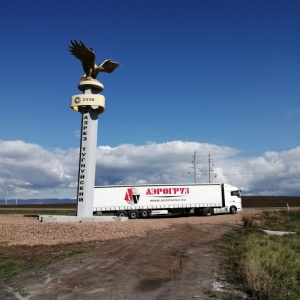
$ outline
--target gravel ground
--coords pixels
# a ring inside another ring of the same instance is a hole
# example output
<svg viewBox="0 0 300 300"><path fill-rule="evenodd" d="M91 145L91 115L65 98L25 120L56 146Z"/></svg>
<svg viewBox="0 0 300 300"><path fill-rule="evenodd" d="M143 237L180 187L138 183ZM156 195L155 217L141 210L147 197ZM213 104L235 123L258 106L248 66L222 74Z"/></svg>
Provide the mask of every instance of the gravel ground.
<svg viewBox="0 0 300 300"><path fill-rule="evenodd" d="M17 245L26 245L30 246L41 245L52 245L73 243L82 242L109 240L124 237L151 235L153 232L170 230L170 224L159 220L149 222L149 220L135 220L124 222L92 223L47 223L39 222L36 218L19 216L0 216L0 242L8 246Z"/></svg>
<svg viewBox="0 0 300 300"><path fill-rule="evenodd" d="M124 222L90 223L47 223L39 222L37 218L20 216L0 216L0 234L1 254L23 261L30 268L20 274L0 281L0 299L13 300L51 300L55 299L66 300L80 299L85 300L116 300L150 300L154 299L161 300L172 299L179 300L196 298L206 300L213 299L246 299L243 294L237 298L240 293L236 288L226 283L218 270L218 264L221 258L216 248L221 242L222 236L233 227L241 224L241 214L229 215L231 214L206 217L172 217L131 220Z"/></svg>

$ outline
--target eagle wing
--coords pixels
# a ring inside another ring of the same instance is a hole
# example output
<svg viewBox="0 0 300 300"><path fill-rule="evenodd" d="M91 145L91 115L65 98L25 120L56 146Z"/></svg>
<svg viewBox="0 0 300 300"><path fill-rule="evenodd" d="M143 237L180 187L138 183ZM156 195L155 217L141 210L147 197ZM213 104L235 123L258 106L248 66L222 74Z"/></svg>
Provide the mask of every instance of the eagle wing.
<svg viewBox="0 0 300 300"><path fill-rule="evenodd" d="M93 50L89 48L81 41L78 43L76 40L72 41L71 39L71 45L69 45L69 50L71 53L72 54L82 62L83 68L86 73L95 65L95 61L96 59L95 54Z"/></svg>
<svg viewBox="0 0 300 300"><path fill-rule="evenodd" d="M101 72L105 72L110 73L114 71L120 64L120 63L112 61L111 59L106 59L108 60L104 60L99 67L100 67Z"/></svg>

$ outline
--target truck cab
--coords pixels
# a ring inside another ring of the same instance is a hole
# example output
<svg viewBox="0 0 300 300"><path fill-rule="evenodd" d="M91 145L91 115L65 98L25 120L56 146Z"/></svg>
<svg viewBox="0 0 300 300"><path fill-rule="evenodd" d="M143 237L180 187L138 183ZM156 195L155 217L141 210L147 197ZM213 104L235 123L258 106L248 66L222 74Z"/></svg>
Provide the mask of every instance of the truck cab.
<svg viewBox="0 0 300 300"><path fill-rule="evenodd" d="M242 211L242 207L241 190L240 190L236 187L224 184L225 202L225 206L220 208L214 208L214 212L215 214L226 213L230 212L231 214L236 213Z"/></svg>

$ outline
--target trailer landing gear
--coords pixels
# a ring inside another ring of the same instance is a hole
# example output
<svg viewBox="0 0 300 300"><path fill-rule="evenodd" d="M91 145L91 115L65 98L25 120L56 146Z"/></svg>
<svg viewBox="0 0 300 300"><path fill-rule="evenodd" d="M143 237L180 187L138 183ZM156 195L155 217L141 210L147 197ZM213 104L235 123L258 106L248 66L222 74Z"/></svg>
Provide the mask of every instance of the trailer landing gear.
<svg viewBox="0 0 300 300"><path fill-rule="evenodd" d="M197 216L210 216L214 214L214 212L213 208L209 207L205 208L195 208L194 210L194 214Z"/></svg>

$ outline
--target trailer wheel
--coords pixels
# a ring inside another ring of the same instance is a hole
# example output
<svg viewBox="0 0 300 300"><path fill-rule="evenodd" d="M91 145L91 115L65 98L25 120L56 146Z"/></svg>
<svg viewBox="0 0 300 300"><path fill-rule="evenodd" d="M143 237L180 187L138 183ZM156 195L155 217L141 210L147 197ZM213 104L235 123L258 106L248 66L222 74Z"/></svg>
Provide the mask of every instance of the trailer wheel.
<svg viewBox="0 0 300 300"><path fill-rule="evenodd" d="M150 215L150 211L148 210L142 210L139 212L141 217L144 218L148 218Z"/></svg>
<svg viewBox="0 0 300 300"><path fill-rule="evenodd" d="M235 206L231 206L230 208L230 212L231 214L235 214L237 212L237 208Z"/></svg>
<svg viewBox="0 0 300 300"><path fill-rule="evenodd" d="M213 208L205 208L203 212L205 216L209 216L213 215L214 211L213 212Z"/></svg>
<svg viewBox="0 0 300 300"><path fill-rule="evenodd" d="M115 214L119 217L127 217L127 212L125 211L120 211Z"/></svg>
<svg viewBox="0 0 300 300"><path fill-rule="evenodd" d="M138 212L134 210L135 211L129 211L128 213L128 217L131 219L136 219L138 216Z"/></svg>

